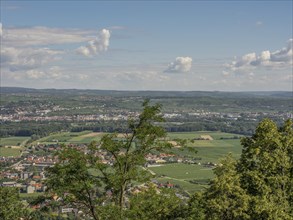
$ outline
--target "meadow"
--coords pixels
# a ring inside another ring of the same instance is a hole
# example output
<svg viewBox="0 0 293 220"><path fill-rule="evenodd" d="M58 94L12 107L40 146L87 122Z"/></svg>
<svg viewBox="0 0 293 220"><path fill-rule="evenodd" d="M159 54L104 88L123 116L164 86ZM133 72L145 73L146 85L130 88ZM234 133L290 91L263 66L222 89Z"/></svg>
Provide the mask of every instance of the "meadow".
<svg viewBox="0 0 293 220"><path fill-rule="evenodd" d="M23 147L18 148L4 147L0 147L0 156L7 157L13 157L20 156L23 149Z"/></svg>
<svg viewBox="0 0 293 220"><path fill-rule="evenodd" d="M52 134L46 137L40 139L34 142L33 144L39 143L44 144L54 144L58 143L69 144L88 144L92 142L93 141L99 141L101 138L105 133L101 133L88 131L84 131L82 132L62 132L54 134Z"/></svg>
<svg viewBox="0 0 293 220"><path fill-rule="evenodd" d="M23 150L26 143L29 139L29 137L8 137L6 138L0 138L0 156L7 157L13 156L12 157L20 156L22 151ZM15 147L12 147L13 146ZM15 148L16 147L18 148Z"/></svg>
<svg viewBox="0 0 293 220"><path fill-rule="evenodd" d="M16 136L18 137L13 136L13 137L0 138L0 146L24 146L26 142L31 138L27 137L20 137Z"/></svg>
<svg viewBox="0 0 293 220"><path fill-rule="evenodd" d="M191 193L195 191L200 190L207 186L207 185L209 181L213 176L213 172L211 168L206 168L202 166L178 163L173 163L175 164L166 164L161 166L155 167L151 167L147 168L154 172L158 176L157 180L164 183L169 182L173 184L178 185L190 193ZM191 182L189 181L193 181L197 183L196 184Z"/></svg>
<svg viewBox="0 0 293 220"><path fill-rule="evenodd" d="M242 149L240 142L241 135L237 135L229 133L201 131L199 132L168 133L168 137L172 140L181 139L186 139L190 141L186 144L196 150L196 154L187 150L183 150L179 148L172 149L172 152L178 155L198 158L201 164L209 162L219 163L221 158L230 153L236 158L240 157ZM173 184L178 185L188 192L191 193L208 187L208 183L214 176L212 169L200 165L196 165L177 163L172 164L167 164L160 166L147 168L157 174L157 180L164 183L169 182ZM195 140L203 137L208 137L209 135L213 139L209 140Z"/></svg>

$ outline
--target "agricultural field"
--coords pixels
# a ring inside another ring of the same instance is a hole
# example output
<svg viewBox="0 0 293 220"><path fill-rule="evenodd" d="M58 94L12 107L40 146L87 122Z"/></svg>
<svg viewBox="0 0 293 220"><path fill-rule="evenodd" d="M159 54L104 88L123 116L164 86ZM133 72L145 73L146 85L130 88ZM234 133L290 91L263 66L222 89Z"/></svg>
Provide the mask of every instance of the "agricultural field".
<svg viewBox="0 0 293 220"><path fill-rule="evenodd" d="M196 153L178 148L174 148L172 152L178 155L199 158L198 162L202 164L207 162L218 163L220 162L218 161L230 152L235 158L239 158L241 154L242 148L240 141L241 136L229 133L201 131L203 132L200 132L168 133L168 137L172 140L180 138L189 140L188 145L196 150ZM156 167L151 167L147 168L156 173L158 181L164 183L169 182L176 185L180 185L185 190L190 193L206 188L208 183L213 177L213 169L198 165L176 163L173 164L166 164ZM199 140L202 138L207 140Z"/></svg>
<svg viewBox="0 0 293 220"><path fill-rule="evenodd" d="M178 185L190 193L202 189L207 186L207 185L209 181L213 176L213 172L211 168L207 168L197 165L193 165L177 163L173 163L175 164L168 164L156 167L150 167L148 168L156 174L158 178L157 180L164 183L169 182L173 184ZM189 182L192 181L196 182L196 184Z"/></svg>
<svg viewBox="0 0 293 220"><path fill-rule="evenodd" d="M24 146L26 142L31 138L27 137L17 137L13 136L13 137L0 138L0 146Z"/></svg>
<svg viewBox="0 0 293 220"><path fill-rule="evenodd" d="M14 148L8 147L0 147L0 157L15 157L20 156L23 149L23 147Z"/></svg>
<svg viewBox="0 0 293 220"><path fill-rule="evenodd" d="M194 132L176 132L168 133L168 137L172 139L178 138L183 139L192 139L201 138L201 136L210 136L215 140L220 140L224 138L232 138L238 136L236 137L241 137L242 135L235 134L229 133L220 132L202 131L196 131Z"/></svg>
<svg viewBox="0 0 293 220"><path fill-rule="evenodd" d="M51 135L40 139L34 142L33 144L39 143L44 144L54 144L58 143L71 144L88 144L93 141L99 141L101 138L105 133L94 132L88 131L85 131L81 132L63 132Z"/></svg>
<svg viewBox="0 0 293 220"><path fill-rule="evenodd" d="M223 157L230 152L235 158L239 158L241 153L242 149L240 142L241 135L237 135L229 133L217 132L211 132L203 131L199 132L194 132L172 133L168 133L169 138L173 140L178 138L190 140L187 144L190 148L191 147L197 151L196 155L186 150L177 149L173 149L172 152L184 156L192 156L201 158L201 162L209 162L218 163L219 159ZM201 138L205 138L207 140L196 140Z"/></svg>

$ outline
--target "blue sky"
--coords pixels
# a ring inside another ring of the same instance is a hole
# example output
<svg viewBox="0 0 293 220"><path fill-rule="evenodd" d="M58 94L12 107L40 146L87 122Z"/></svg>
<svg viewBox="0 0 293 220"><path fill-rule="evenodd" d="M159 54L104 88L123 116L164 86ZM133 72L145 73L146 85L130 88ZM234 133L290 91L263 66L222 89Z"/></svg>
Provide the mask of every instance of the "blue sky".
<svg viewBox="0 0 293 220"><path fill-rule="evenodd" d="M46 1L1 1L1 86L18 86L38 88L68 88L134 90L213 90L228 91L275 90L292 90L292 36L292 1L149 1Z"/></svg>

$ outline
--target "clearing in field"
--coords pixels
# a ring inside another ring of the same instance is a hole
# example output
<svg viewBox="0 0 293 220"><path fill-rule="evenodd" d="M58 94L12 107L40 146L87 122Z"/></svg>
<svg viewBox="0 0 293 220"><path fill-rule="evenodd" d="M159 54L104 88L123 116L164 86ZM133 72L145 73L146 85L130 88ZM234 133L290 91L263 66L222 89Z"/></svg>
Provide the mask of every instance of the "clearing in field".
<svg viewBox="0 0 293 220"><path fill-rule="evenodd" d="M176 148L180 148L181 146L175 141L168 141L168 143L172 144L172 146Z"/></svg>
<svg viewBox="0 0 293 220"><path fill-rule="evenodd" d="M200 139L201 138L205 140L213 140L213 138L209 135L200 135Z"/></svg>
<svg viewBox="0 0 293 220"><path fill-rule="evenodd" d="M91 133L86 134L78 137L82 138L93 137L100 136L106 133L100 132L93 132Z"/></svg>
<svg viewBox="0 0 293 220"><path fill-rule="evenodd" d="M22 147L18 146L16 147L18 148L6 147L0 147L0 156L7 157L15 157L20 156L23 149Z"/></svg>

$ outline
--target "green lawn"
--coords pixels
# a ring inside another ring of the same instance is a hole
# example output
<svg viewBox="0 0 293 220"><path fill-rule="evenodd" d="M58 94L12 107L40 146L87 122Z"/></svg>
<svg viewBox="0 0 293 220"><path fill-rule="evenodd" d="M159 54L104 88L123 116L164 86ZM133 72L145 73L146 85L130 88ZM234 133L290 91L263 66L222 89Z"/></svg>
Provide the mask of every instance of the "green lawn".
<svg viewBox="0 0 293 220"><path fill-rule="evenodd" d="M0 138L0 145L3 146L22 146L24 145L26 141L30 139L30 137L26 137L12 136L14 137Z"/></svg>
<svg viewBox="0 0 293 220"><path fill-rule="evenodd" d="M240 143L233 143L235 144L234 146L208 147L196 147L197 152L196 156L201 157L203 162L213 162L218 163L219 159L224 157L226 155L231 152L232 154L235 158L239 158L241 154L242 150Z"/></svg>
<svg viewBox="0 0 293 220"><path fill-rule="evenodd" d="M20 198L24 199L25 198L38 198L36 197L41 196L45 194L42 192L36 192L34 193L19 193L20 197Z"/></svg>
<svg viewBox="0 0 293 220"><path fill-rule="evenodd" d="M21 146L21 149L17 149L11 148L0 147L0 156L7 157L12 156L17 157L15 156L20 156L21 152L23 148Z"/></svg>
<svg viewBox="0 0 293 220"><path fill-rule="evenodd" d="M89 143L91 142L90 138L83 138L82 136L92 133L91 131L85 131L81 132L62 132L54 134L49 135L34 142L37 142L45 144L50 144L63 143L67 144L74 143Z"/></svg>
<svg viewBox="0 0 293 220"><path fill-rule="evenodd" d="M158 181L162 182L166 182L168 181L174 184L180 185L181 187L189 192L193 192L202 189L207 186L203 183L207 183L213 176L213 172L212 169L203 167L198 165L191 165L179 163L180 164L177 163L173 164L168 164L157 167L151 167L147 168L149 169L156 173L158 177ZM194 184L189 182L189 181L193 181L191 180L196 181L203 184Z"/></svg>

